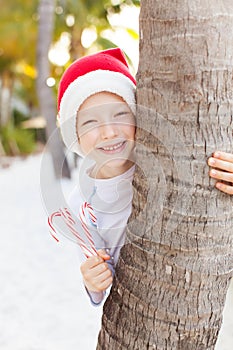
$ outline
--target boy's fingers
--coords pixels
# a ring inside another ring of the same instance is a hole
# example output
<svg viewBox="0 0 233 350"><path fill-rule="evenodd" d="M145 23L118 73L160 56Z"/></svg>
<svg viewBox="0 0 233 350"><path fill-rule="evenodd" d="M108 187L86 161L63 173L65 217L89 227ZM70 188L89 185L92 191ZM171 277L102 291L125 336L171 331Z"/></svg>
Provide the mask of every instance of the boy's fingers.
<svg viewBox="0 0 233 350"><path fill-rule="evenodd" d="M99 256L94 256L87 258L87 260L81 264L81 272L83 267L84 270L85 269L89 269L94 267L99 264L103 262L103 259Z"/></svg>
<svg viewBox="0 0 233 350"><path fill-rule="evenodd" d="M113 279L111 271L109 269L92 279L92 284L98 288L103 289L101 288L105 289L111 284Z"/></svg>
<svg viewBox="0 0 233 350"><path fill-rule="evenodd" d="M109 260L110 258L109 253L108 255L104 249L101 249L97 251L99 257L100 257L104 260Z"/></svg>
<svg viewBox="0 0 233 350"><path fill-rule="evenodd" d="M103 274L107 272L105 271L109 271L111 273L110 269L108 267L107 263L102 262L102 263L95 266L91 269L91 273L92 275L97 277L98 276L102 275Z"/></svg>
<svg viewBox="0 0 233 350"><path fill-rule="evenodd" d="M112 274L109 268L103 269L104 270L99 269L100 267L103 268L103 266L100 266L105 264L101 264L92 269L89 274L88 274L84 280L85 280L86 285L89 289L90 290L97 291L95 290L101 291L99 290L104 290L110 286L112 282L113 279Z"/></svg>
<svg viewBox="0 0 233 350"><path fill-rule="evenodd" d="M215 169L211 169L209 173L209 175L213 178L218 179L216 180L221 180L233 183L233 173L231 173L219 171Z"/></svg>
<svg viewBox="0 0 233 350"><path fill-rule="evenodd" d="M111 285L113 280L112 276L109 277L103 281L101 282L99 286L100 290L105 290Z"/></svg>
<svg viewBox="0 0 233 350"><path fill-rule="evenodd" d="M208 165L212 167L227 171L228 172L233 173L233 163L229 162L231 161L221 160L216 158L210 157L208 160Z"/></svg>
<svg viewBox="0 0 233 350"><path fill-rule="evenodd" d="M89 288L87 285L87 288L91 291L99 292L104 291L111 285L113 280L112 276L109 277L101 281L96 281L90 285L89 284Z"/></svg>
<svg viewBox="0 0 233 350"><path fill-rule="evenodd" d="M233 186L227 185L220 182L217 182L215 186L216 186L216 188L223 192L227 194L233 195Z"/></svg>
<svg viewBox="0 0 233 350"><path fill-rule="evenodd" d="M231 153L224 152L220 151L217 151L213 153L213 157L216 158L220 159L233 163L233 154Z"/></svg>
<svg viewBox="0 0 233 350"><path fill-rule="evenodd" d="M112 274L109 268L107 268L105 269L101 271L102 270L94 271L96 272L95 279L99 281L99 283L107 279L108 277L109 279L112 275Z"/></svg>

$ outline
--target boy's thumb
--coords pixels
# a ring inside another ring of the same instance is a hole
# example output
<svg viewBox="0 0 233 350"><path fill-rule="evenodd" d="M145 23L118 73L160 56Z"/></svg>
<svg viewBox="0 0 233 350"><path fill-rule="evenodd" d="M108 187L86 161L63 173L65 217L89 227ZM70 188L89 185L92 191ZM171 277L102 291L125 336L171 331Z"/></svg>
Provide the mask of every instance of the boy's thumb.
<svg viewBox="0 0 233 350"><path fill-rule="evenodd" d="M110 258L109 253L108 255L104 249L101 249L97 251L98 255L103 259L105 260L109 260Z"/></svg>

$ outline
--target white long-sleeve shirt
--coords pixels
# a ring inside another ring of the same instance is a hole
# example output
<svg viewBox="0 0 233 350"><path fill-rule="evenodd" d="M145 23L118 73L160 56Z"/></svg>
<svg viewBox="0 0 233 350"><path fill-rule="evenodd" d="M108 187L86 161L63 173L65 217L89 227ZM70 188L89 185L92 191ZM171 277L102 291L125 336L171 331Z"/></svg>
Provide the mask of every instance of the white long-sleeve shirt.
<svg viewBox="0 0 233 350"><path fill-rule="evenodd" d="M120 250L124 243L125 239L125 230L132 208L132 195L133 197L132 183L135 166L132 166L128 171L118 176L108 179L95 179L89 176L90 169L84 172L79 176L79 180L77 185L71 194L69 200L69 206L75 216L77 215L83 202L86 201L93 207L95 215L97 218L97 227L94 227L91 222L88 223L88 227L94 241L96 249L105 249L110 256L110 260L106 261L113 274L115 273L115 267L119 256ZM98 305L104 299L104 293L92 292L88 291L92 303Z"/></svg>

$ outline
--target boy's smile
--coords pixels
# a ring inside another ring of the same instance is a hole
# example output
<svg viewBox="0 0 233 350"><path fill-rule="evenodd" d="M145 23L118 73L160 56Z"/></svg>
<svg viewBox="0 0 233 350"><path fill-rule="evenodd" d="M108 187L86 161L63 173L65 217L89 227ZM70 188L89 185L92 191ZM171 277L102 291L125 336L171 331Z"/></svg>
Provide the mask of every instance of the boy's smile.
<svg viewBox="0 0 233 350"><path fill-rule="evenodd" d="M135 128L135 121L131 110L125 101L119 96L115 94L107 92L101 92L87 98L79 109L77 116L77 132L80 145L85 155L95 160L96 164L92 175L98 178L108 178L119 175L128 170L133 164L132 154L134 146Z"/></svg>
<svg viewBox="0 0 233 350"><path fill-rule="evenodd" d="M120 152L123 150L126 144L126 141L120 141L122 142L118 142L114 144L108 145L104 145L102 148L101 146L97 148L99 149L103 151L104 151L104 153L108 154L112 154Z"/></svg>

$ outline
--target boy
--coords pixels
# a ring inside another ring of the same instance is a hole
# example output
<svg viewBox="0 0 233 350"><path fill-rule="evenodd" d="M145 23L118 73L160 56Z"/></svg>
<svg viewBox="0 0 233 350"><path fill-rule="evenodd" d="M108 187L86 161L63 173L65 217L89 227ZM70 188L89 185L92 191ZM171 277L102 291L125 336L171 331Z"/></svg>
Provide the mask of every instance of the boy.
<svg viewBox="0 0 233 350"><path fill-rule="evenodd" d="M90 257L81 264L81 271L85 286L92 303L96 305L100 304L104 297L106 289L110 286L121 247L124 243L124 232L131 211L132 189L131 185L134 171L133 156L135 129L135 124L133 112L135 107L135 92L136 82L130 73L124 56L120 49L116 48L100 52L96 54L84 57L74 62L65 72L60 82L58 96L58 104L61 133L67 148L87 159L94 159L94 164L86 169L81 168L78 188L72 194L70 200L70 206L73 212L77 215L83 202L87 201L93 206L97 217L97 228L92 226L91 221L88 226L91 231L96 247L100 248L97 256ZM209 165L219 169L210 171L210 176L220 180L233 182L233 155L217 151L208 161ZM233 187L218 181L215 186L223 192L233 194Z"/></svg>
<svg viewBox="0 0 233 350"><path fill-rule="evenodd" d="M115 48L84 57L74 62L65 72L60 82L58 94L58 104L61 134L67 147L76 153L85 157L81 168L78 187L72 193L69 205L73 212L77 215L83 202L86 201L92 205L97 219L97 227L93 227L89 221L88 227L91 232L95 245L98 249L98 255L90 257L82 263L81 268L84 284L92 303L96 305L100 304L104 297L106 289L110 286L121 247L124 243L124 232L131 211L132 193L132 182L134 170L133 152L134 148L135 125L134 114L136 81L130 73L125 57L119 48ZM85 165L87 160L94 160L91 168Z"/></svg>

